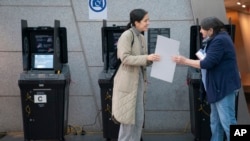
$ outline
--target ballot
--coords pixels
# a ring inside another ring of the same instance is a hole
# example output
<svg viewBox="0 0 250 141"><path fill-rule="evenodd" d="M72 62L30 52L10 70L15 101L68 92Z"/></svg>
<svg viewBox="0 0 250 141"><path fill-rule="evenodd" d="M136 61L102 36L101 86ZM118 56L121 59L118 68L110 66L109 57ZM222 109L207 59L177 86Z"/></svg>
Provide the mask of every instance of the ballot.
<svg viewBox="0 0 250 141"><path fill-rule="evenodd" d="M155 54L161 55L160 56L160 61L153 62L152 67L150 74L150 76L158 79L172 83L173 81L174 74L176 65L176 63L172 61L171 57L174 55L175 55L179 54L179 50L180 42L176 40L172 39L159 35L157 35L157 39L156 43Z"/></svg>

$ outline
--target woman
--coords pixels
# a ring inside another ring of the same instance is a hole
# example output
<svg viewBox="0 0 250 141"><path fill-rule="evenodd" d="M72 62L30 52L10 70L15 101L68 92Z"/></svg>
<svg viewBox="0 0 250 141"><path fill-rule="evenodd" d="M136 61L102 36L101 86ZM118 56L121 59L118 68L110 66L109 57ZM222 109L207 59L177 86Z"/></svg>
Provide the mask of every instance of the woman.
<svg viewBox="0 0 250 141"><path fill-rule="evenodd" d="M112 114L115 120L116 120L120 123L120 127L118 141L140 141L144 119L144 95L146 92L146 85L147 81L146 72L146 66L152 64L152 61L159 61L159 56L155 54L147 55L147 46L145 38L142 33L148 29L149 21L149 17L148 12L142 9L135 9L130 12L130 21L128 24L128 28L120 37L117 44L118 52L118 57L121 61L121 64L114 78L113 94L112 101Z"/></svg>
<svg viewBox="0 0 250 141"><path fill-rule="evenodd" d="M235 109L235 99L239 89L241 85L238 67L236 57L234 45L231 38L228 33L224 29L224 24L218 19L214 17L209 17L202 20L200 32L201 32L204 39L205 45L203 49L199 50L196 54L199 60L195 60L189 59L183 56L173 56L172 60L177 63L186 65L191 66L197 68L201 68L202 79L206 92L207 101L210 103L211 110L210 117L210 125L212 134L211 141L223 141L224 135L224 131L228 141L230 141L230 125L236 124Z"/></svg>

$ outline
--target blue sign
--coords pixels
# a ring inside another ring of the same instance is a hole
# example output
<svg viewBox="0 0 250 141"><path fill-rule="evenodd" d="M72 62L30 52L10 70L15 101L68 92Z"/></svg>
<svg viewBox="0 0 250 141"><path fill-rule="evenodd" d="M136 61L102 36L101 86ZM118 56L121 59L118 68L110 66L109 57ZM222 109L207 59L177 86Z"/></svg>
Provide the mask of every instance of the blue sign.
<svg viewBox="0 0 250 141"><path fill-rule="evenodd" d="M92 10L96 12L102 12L106 7L106 3L107 5L106 0L89 0L89 6L91 9Z"/></svg>

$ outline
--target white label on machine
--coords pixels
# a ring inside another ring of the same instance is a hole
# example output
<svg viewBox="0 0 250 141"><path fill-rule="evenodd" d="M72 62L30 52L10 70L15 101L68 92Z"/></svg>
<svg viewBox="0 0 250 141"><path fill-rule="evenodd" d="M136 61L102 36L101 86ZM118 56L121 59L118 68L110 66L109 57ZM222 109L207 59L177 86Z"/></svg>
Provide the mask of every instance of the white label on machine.
<svg viewBox="0 0 250 141"><path fill-rule="evenodd" d="M47 96L45 95L34 95L34 103L47 103Z"/></svg>

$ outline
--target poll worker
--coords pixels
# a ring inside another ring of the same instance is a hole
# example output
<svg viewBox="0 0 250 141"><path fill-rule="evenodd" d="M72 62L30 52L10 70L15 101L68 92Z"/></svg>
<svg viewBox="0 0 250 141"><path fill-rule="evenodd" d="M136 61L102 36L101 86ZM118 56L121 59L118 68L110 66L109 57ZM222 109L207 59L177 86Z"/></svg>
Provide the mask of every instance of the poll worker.
<svg viewBox="0 0 250 141"><path fill-rule="evenodd" d="M206 98L208 103L210 103L211 110L210 117L210 124L212 136L210 141L223 141L224 135L224 131L226 135L227 141L230 141L230 125L237 124L236 117L235 100L239 90L241 86L240 75L238 68L236 57L235 48L232 40L229 34L225 31L223 22L215 17L207 17L202 20L200 27L201 27L200 32L203 37L203 46L196 54L199 59L195 60L187 58L181 55L176 55L172 57L172 60L178 64L186 65L192 67L201 69L202 80L206 93Z"/></svg>

